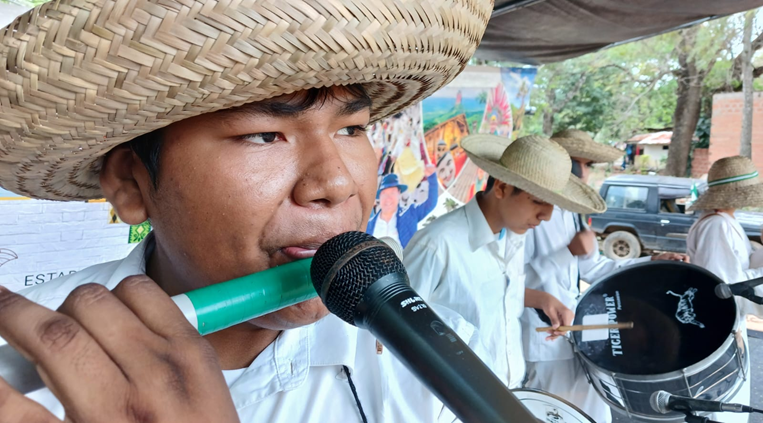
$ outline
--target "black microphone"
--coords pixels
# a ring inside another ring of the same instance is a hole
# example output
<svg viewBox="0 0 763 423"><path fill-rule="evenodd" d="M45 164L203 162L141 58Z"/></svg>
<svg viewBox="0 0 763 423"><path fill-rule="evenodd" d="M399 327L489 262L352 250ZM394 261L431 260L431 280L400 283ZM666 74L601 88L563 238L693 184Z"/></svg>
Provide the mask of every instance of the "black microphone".
<svg viewBox="0 0 763 423"><path fill-rule="evenodd" d="M727 299L733 296L740 296L758 304L763 304L763 297L756 295L754 288L759 285L763 284L763 278L756 278L743 282L731 284L721 283L717 285L714 290L717 297L723 299Z"/></svg>
<svg viewBox="0 0 763 423"><path fill-rule="evenodd" d="M367 234L359 232L348 232L332 238L317 250L311 266L311 275L315 288L328 310L346 322L369 331L462 421L466 423L533 422L538 421L451 328L443 322L411 287L404 266L389 247Z"/></svg>
<svg viewBox="0 0 763 423"><path fill-rule="evenodd" d="M723 412L750 413L754 411L752 407L740 404L726 403L718 401L705 400L701 400L689 397L674 395L663 390L653 392L650 398L650 404L654 410L660 413L665 414L672 412L679 412L683 413L692 412Z"/></svg>

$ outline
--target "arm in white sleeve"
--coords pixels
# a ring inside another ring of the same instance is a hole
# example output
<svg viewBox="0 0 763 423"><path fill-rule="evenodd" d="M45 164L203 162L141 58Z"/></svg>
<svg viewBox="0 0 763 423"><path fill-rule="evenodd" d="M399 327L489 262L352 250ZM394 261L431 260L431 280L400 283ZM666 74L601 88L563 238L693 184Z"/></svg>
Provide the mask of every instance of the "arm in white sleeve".
<svg viewBox="0 0 763 423"><path fill-rule="evenodd" d="M430 301L435 290L442 281L446 269L445 260L435 246L429 245L422 242L411 242L404 252L404 257L403 262L409 277L411 287L426 301Z"/></svg>
<svg viewBox="0 0 763 423"><path fill-rule="evenodd" d="M618 269L627 266L650 261L652 257L645 257L633 259L621 260L612 260L602 255L597 251L589 257L579 257L579 263L580 278L590 283L594 283Z"/></svg>
<svg viewBox="0 0 763 423"><path fill-rule="evenodd" d="M711 219L702 230L695 253L691 258L692 262L710 271L727 283L735 283L763 276L763 268L751 269L744 269L733 247L732 230L723 219Z"/></svg>

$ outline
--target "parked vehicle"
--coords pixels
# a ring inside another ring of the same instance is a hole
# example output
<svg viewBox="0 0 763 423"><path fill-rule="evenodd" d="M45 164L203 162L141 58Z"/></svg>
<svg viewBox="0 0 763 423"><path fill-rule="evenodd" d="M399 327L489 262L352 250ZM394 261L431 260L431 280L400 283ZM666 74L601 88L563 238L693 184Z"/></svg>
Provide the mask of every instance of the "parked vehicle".
<svg viewBox="0 0 763 423"><path fill-rule="evenodd" d="M604 254L613 259L633 258L648 254L653 251L686 252L686 240L689 229L700 214L685 211L690 200L693 185L700 195L707 187L705 182L697 179L641 175L618 175L605 180L599 192L609 208L605 213L591 216L589 222L591 229L597 233L601 241L600 245ZM763 225L763 214L737 211L736 217L742 225L752 243L754 249L761 248L761 225Z"/></svg>

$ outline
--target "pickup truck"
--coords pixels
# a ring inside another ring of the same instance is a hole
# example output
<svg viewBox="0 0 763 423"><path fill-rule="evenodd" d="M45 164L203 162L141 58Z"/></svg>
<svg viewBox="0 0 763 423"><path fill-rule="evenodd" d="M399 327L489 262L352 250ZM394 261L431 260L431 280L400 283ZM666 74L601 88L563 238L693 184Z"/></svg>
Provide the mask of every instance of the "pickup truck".
<svg viewBox="0 0 763 423"><path fill-rule="evenodd" d="M599 238L602 251L607 257L614 259L636 258L657 251L686 253L686 240L689 229L699 216L697 212L686 212L686 204L690 201L692 186L696 187L700 194L708 187L704 181L696 179L645 175L617 175L604 181L600 193L609 208L605 213L589 216L589 225ZM735 215L742 225L750 240L754 249L761 248L761 225L763 225L763 214L737 211Z"/></svg>

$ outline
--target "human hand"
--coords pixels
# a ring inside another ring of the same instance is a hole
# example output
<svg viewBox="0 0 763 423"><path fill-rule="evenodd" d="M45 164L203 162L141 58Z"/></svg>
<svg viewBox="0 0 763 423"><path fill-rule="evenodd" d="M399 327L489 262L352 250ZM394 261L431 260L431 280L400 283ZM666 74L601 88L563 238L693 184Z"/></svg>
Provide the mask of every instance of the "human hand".
<svg viewBox="0 0 763 423"><path fill-rule="evenodd" d="M663 253L651 257L653 261L659 260L678 261L688 263L690 262L689 256L685 254L673 253Z"/></svg>
<svg viewBox="0 0 763 423"><path fill-rule="evenodd" d="M574 312L568 308L552 295L546 293L542 302L542 309L551 322L551 327L555 329L561 326L568 326L572 324L574 317ZM545 339L548 341L552 341L565 334L566 332L554 330L551 330L547 333L551 334Z"/></svg>
<svg viewBox="0 0 763 423"><path fill-rule="evenodd" d="M22 355L36 365L41 378L63 405L67 423L135 423L149 421L159 423L187 422L192 423L212 422L239 423L238 417L214 350L187 321L172 300L147 275L127 277L111 292L101 285L91 284L80 286L71 293L57 311L49 310L5 289L0 287L0 335ZM60 422L42 406L11 388L6 382L0 379L0 413L3 423L39 422L44 423Z"/></svg>

